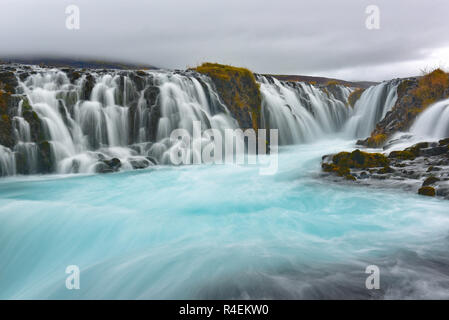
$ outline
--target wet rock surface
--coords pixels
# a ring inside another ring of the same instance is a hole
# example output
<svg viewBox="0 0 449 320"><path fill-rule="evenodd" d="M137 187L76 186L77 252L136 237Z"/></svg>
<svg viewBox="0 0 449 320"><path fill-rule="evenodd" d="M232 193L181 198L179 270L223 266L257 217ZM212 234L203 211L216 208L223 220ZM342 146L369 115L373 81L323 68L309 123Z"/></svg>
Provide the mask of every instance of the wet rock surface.
<svg viewBox="0 0 449 320"><path fill-rule="evenodd" d="M367 185L382 187L401 188L421 195L444 198L449 200L449 137L438 142L422 142L400 151L392 151L388 154L376 153L369 153L358 150L351 152L343 152L333 155L327 155L323 157L322 166L324 176L329 177L336 181L350 181L354 184Z"/></svg>
<svg viewBox="0 0 449 320"><path fill-rule="evenodd" d="M382 120L377 123L376 127L369 137L363 140L358 140L358 145L370 147L380 147L386 142L388 137L390 137L395 133L400 131L404 132L408 130L417 116L425 110L431 104L449 97L449 74L439 69L437 69L421 77L415 77L403 79L397 88L397 100L391 111L388 112Z"/></svg>

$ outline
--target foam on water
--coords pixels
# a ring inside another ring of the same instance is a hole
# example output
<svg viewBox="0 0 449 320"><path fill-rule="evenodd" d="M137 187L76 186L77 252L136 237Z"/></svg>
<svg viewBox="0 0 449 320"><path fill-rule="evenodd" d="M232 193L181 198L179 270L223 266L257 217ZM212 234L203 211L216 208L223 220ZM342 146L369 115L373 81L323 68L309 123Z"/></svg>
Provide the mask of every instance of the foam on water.
<svg viewBox="0 0 449 320"><path fill-rule="evenodd" d="M333 141L283 148L280 157L280 171L275 176L259 176L257 166L210 165L175 167L158 167L143 171L124 172L109 175L73 176L36 176L29 178L8 178L0 180L0 298L156 298L314 298L425 297L448 298L448 252L449 218L446 201L425 198L396 191L336 185L317 177L321 154L351 148L353 142ZM381 290L374 293L365 289L365 267L372 263L381 268ZM65 289L65 267L77 264L81 270L81 290Z"/></svg>

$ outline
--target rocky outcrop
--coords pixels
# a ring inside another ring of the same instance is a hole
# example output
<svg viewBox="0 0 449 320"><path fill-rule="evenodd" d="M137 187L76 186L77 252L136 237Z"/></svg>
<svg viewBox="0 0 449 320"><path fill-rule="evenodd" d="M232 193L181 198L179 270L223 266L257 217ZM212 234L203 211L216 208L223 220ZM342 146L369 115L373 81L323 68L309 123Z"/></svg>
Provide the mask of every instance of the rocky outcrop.
<svg viewBox="0 0 449 320"><path fill-rule="evenodd" d="M195 68L194 70L211 78L221 99L228 108L234 118L238 121L240 128L245 129L252 128L257 130L259 127L261 104L261 95L259 89L259 85L256 81L254 74L248 69L213 63L205 63L200 66Z"/></svg>
<svg viewBox="0 0 449 320"><path fill-rule="evenodd" d="M416 117L430 105L438 101L449 97L449 75L440 69L437 69L419 78L410 78L403 80L397 89L397 100L391 111L387 113L385 117L377 124L375 129L367 139L358 141L358 144L370 147L381 147L391 135L399 131L405 131L409 129Z"/></svg>
<svg viewBox="0 0 449 320"><path fill-rule="evenodd" d="M365 90L366 89L358 88L351 93L348 98L348 104L352 107L354 107L356 102L360 98L362 94Z"/></svg>
<svg viewBox="0 0 449 320"><path fill-rule="evenodd" d="M339 177L336 181L349 180L356 184L398 188L398 187L424 195L429 196L438 196L449 200L449 137L436 143L423 142L400 151L393 151L386 155L379 153L369 153L356 150L351 153L347 152L342 152L338 154L325 156L323 157L322 168L327 176Z"/></svg>

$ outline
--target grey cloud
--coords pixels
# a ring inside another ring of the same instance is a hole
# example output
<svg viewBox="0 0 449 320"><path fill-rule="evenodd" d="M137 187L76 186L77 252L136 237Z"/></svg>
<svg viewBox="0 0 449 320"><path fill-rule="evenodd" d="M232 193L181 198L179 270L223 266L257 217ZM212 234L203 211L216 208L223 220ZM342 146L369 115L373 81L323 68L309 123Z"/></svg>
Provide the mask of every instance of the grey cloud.
<svg viewBox="0 0 449 320"><path fill-rule="evenodd" d="M264 1L243 0L237 1L191 0L113 1L95 0L49 1L3 0L0 15L0 55L46 54L76 56L89 56L118 60L146 63L169 68L183 68L207 61L214 61L244 66L261 73L322 75L327 76L344 76L349 80L379 80L415 74L424 66L434 64L436 60L445 60L449 56L431 57L432 53L449 46L449 20L445 17L449 4L446 0L423 1L417 0L358 0L296 1L292 0ZM65 7L70 4L78 5L81 12L81 30L71 31L65 28ZM381 11L381 30L370 30L365 29L365 7L371 4L378 5Z"/></svg>

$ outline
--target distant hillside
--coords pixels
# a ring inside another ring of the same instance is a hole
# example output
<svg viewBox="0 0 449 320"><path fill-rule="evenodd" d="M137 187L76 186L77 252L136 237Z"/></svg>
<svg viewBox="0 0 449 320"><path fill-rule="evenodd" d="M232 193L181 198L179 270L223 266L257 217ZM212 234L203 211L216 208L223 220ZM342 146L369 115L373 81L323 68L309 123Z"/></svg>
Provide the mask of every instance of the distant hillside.
<svg viewBox="0 0 449 320"><path fill-rule="evenodd" d="M100 60L91 60L68 58L60 58L38 57L23 57L19 58L13 57L6 57L4 58L0 58L0 61L13 63L17 63L35 65L43 65L51 67L65 67L93 69L116 69L125 70L130 69L134 70L143 69L158 69L152 65L140 64L136 64L123 62L119 62Z"/></svg>
<svg viewBox="0 0 449 320"><path fill-rule="evenodd" d="M354 82L337 79L322 77L307 76L299 75L266 75L271 76L278 79L283 81L304 82L310 82L315 83L321 85L325 85L330 82L337 82L343 85L352 87L367 88L378 83L374 82L366 81L360 81Z"/></svg>

